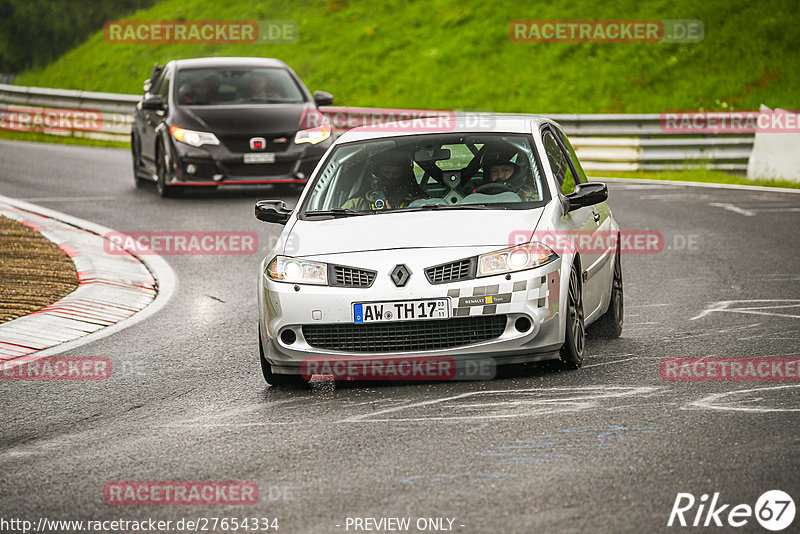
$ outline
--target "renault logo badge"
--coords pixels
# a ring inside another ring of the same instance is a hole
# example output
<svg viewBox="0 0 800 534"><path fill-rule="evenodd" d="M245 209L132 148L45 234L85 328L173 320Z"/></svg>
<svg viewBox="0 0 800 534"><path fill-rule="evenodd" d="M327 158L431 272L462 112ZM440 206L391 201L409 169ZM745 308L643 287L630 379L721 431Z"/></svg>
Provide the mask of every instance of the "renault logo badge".
<svg viewBox="0 0 800 534"><path fill-rule="evenodd" d="M400 264L395 266L391 273L391 278L394 283L397 287L401 287L405 286L409 278L410 278L411 272L404 264Z"/></svg>

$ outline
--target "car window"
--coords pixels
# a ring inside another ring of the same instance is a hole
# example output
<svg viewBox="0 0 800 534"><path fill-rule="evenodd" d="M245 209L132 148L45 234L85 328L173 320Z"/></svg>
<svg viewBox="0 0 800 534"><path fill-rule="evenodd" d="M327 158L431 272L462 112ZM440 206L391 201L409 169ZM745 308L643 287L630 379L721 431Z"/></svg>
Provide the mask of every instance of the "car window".
<svg viewBox="0 0 800 534"><path fill-rule="evenodd" d="M177 79L178 102L183 105L201 106L205 105L270 104L299 103L305 101L305 96L289 71L282 68L224 67L222 68L200 68L182 69L178 72Z"/></svg>
<svg viewBox="0 0 800 534"><path fill-rule="evenodd" d="M145 93L151 94L155 94L156 90L159 86L162 77L162 73L160 72L153 78L152 78L147 82L143 86Z"/></svg>
<svg viewBox="0 0 800 534"><path fill-rule="evenodd" d="M578 183L585 183L587 179L586 175L571 144L566 136L562 131L556 129L555 132L562 146L565 147L572 163L572 166L578 178Z"/></svg>
<svg viewBox="0 0 800 534"><path fill-rule="evenodd" d="M159 87L157 91L163 98L164 102L168 102L169 91L171 83L171 79L170 72L166 71L162 77Z"/></svg>
<svg viewBox="0 0 800 534"><path fill-rule="evenodd" d="M340 145L335 148L313 183L303 209L305 214L312 211L327 211L338 208L366 212L383 212L434 205L458 209L464 206L498 209L528 209L546 204L550 197L536 158L531 137L518 134L451 134L409 135L391 139L384 138Z"/></svg>
<svg viewBox="0 0 800 534"><path fill-rule="evenodd" d="M569 159L557 142L552 132L548 128L543 133L542 138L546 154L555 178L561 190L562 194L567 195L574 192L576 182L574 173L568 161Z"/></svg>

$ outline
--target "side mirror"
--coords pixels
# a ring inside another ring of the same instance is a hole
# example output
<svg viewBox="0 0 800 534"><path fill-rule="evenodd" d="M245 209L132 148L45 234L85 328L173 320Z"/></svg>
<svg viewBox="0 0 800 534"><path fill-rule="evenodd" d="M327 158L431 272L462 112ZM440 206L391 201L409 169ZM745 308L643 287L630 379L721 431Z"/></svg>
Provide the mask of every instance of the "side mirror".
<svg viewBox="0 0 800 534"><path fill-rule="evenodd" d="M165 107L162 95L154 95L144 98L142 101L142 109L156 111L164 111Z"/></svg>
<svg viewBox="0 0 800 534"><path fill-rule="evenodd" d="M608 199L608 190L606 184L595 182L587 182L589 183L577 184L574 192L566 197L569 202L569 212L582 207L595 205Z"/></svg>
<svg viewBox="0 0 800 534"><path fill-rule="evenodd" d="M332 105L334 101L334 96L328 92L320 91L315 91L313 95L316 106L325 106Z"/></svg>
<svg viewBox="0 0 800 534"><path fill-rule="evenodd" d="M257 202L255 206L255 215L257 219L266 222L270 222L284 224L289 220L292 210L288 209L284 201L280 200L263 200Z"/></svg>

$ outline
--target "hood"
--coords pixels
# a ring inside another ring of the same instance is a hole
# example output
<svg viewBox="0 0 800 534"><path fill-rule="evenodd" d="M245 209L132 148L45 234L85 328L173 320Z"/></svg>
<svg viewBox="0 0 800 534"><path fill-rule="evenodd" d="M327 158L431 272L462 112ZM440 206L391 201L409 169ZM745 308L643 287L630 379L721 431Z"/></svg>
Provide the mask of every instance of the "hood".
<svg viewBox="0 0 800 534"><path fill-rule="evenodd" d="M184 118L197 124L200 129L212 132L217 135L230 135L243 134L259 135L282 134L299 130L300 119L305 109L314 110L314 105L307 103L281 104L235 106L196 106L191 108L182 106L179 113L180 118L176 117L175 122L182 126L187 122ZM190 127L187 123L185 127Z"/></svg>
<svg viewBox="0 0 800 534"><path fill-rule="evenodd" d="M536 227L545 208L526 210L458 210L438 212L433 211L366 215L323 220L297 220L287 237L293 244L292 256L306 256L378 250L420 248L495 246L499 249L513 245L515 232L532 232Z"/></svg>

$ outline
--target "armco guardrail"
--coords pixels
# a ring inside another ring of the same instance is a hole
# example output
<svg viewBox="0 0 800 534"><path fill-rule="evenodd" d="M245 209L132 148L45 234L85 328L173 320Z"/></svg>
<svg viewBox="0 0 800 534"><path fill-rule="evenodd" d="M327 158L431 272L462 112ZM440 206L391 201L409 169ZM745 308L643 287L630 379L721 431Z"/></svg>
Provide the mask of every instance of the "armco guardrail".
<svg viewBox="0 0 800 534"><path fill-rule="evenodd" d="M749 155L752 150L754 137L753 133L728 136L715 134L684 136L664 131L660 114L552 114L547 116L559 122L570 136L583 165L588 171L659 170L697 166L745 173ZM8 114L23 112L41 116L45 110L55 110L49 114L54 117L48 125L43 120L40 129L48 133L124 141L129 139L133 109L141 96L131 95L28 87L0 84L0 107ZM387 110L382 109L329 106L321 109L331 119L338 132L360 124L378 121L387 116ZM91 117L82 116L77 120L70 121L69 110L80 110L99 113L100 120L90 123ZM425 110L407 110L415 117L422 117ZM404 110L390 110L396 115Z"/></svg>

